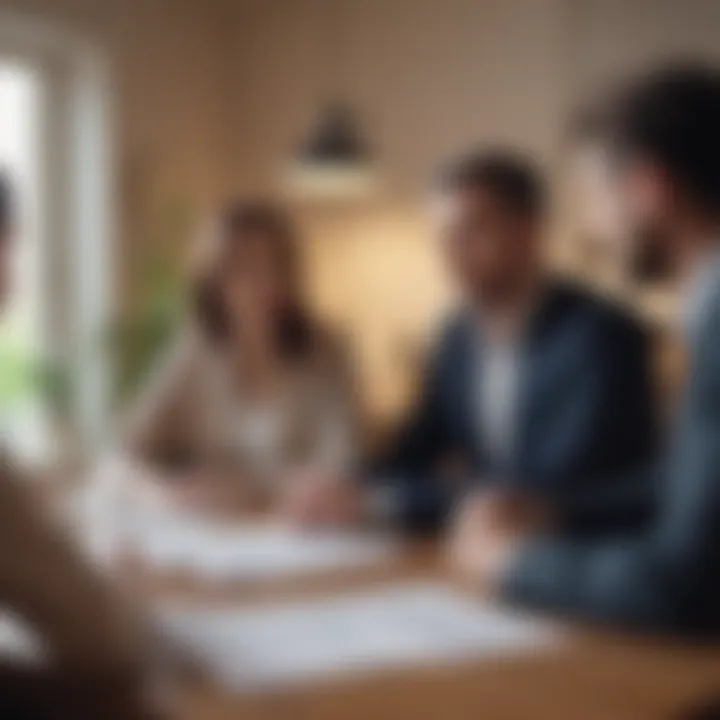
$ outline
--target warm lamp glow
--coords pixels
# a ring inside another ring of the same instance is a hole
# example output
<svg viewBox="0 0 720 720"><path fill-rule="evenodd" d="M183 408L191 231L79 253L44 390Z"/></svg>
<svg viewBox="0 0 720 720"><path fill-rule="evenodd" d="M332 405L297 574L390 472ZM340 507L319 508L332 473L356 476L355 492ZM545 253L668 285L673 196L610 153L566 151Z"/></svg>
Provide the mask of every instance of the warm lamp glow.
<svg viewBox="0 0 720 720"><path fill-rule="evenodd" d="M377 178L374 169L368 165L334 163L310 165L297 162L288 169L286 180L286 190L289 195L298 199L344 199L368 196L377 187Z"/></svg>

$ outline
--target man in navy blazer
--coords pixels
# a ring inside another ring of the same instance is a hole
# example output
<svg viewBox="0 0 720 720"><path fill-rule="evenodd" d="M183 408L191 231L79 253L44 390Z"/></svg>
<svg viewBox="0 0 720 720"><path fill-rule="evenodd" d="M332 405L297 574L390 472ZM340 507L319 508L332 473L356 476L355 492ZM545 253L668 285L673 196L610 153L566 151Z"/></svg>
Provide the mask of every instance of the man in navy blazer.
<svg viewBox="0 0 720 720"><path fill-rule="evenodd" d="M703 634L720 632L720 136L720 71L702 67L673 67L655 73L628 87L596 129L595 143L605 159L611 187L616 188L620 209L637 257L654 259L639 266L672 269L681 281L683 310L681 323L685 346L687 375L673 436L656 469L662 481L657 511L647 527L630 534L581 542L553 527L543 532L497 514L492 498L480 498L468 504L458 521L451 555L459 568L474 581L512 602L577 617L640 629Z"/></svg>
<svg viewBox="0 0 720 720"><path fill-rule="evenodd" d="M447 320L434 350L418 402L388 450L372 471L386 486L378 497L379 511L395 514L412 526L434 525L445 517L451 505L470 488L493 488L506 495L529 495L549 507L556 521L582 532L639 521L651 502L652 493L645 483L605 482L606 477L634 470L648 459L654 442L655 414L653 408L648 335L628 313L591 293L550 276L544 262L545 193L540 176L529 161L506 151L467 155L443 172L436 193L436 212L443 255L462 295L461 307ZM443 477L442 463L452 457L457 464L456 478Z"/></svg>
<svg viewBox="0 0 720 720"><path fill-rule="evenodd" d="M588 291L557 280L548 273L544 260L546 198L542 178L530 161L511 152L495 151L466 155L443 172L434 196L442 255L461 294L460 307L447 319L433 352L417 404L384 454L369 464L364 484L332 483L300 500L300 516L315 522L354 522L361 514L412 528L438 527L456 501L475 488L493 488L506 497L532 497L566 527L589 533L640 522L653 498L645 483L605 482L606 476L628 472L645 462L655 441L648 335L630 315Z"/></svg>

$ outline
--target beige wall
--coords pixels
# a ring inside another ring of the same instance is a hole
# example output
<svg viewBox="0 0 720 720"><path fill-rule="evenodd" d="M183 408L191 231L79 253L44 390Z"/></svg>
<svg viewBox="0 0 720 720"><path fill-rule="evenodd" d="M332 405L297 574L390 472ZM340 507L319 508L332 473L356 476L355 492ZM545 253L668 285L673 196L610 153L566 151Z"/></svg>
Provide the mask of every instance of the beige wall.
<svg viewBox="0 0 720 720"><path fill-rule="evenodd" d="M713 0L349 0L295 0L270 3L257 0L238 9L233 54L238 80L234 88L234 184L239 189L274 192L287 155L310 120L319 101L338 92L354 106L377 153L385 187L378 197L358 207L303 211L313 292L320 307L351 331L373 407L391 413L407 394L412 355L450 297L423 211L423 189L433 168L450 153L485 142L514 144L535 154L556 179L561 172L560 140L567 115L576 102L620 72L671 56L720 55L720 3ZM577 246L567 228L568 208L560 203L563 217L554 227L554 257L563 264L577 265Z"/></svg>
<svg viewBox="0 0 720 720"><path fill-rule="evenodd" d="M116 84L123 234L122 256L131 278L134 248L145 241L148 218L165 200L185 197L200 209L213 207L229 193L276 193L283 163L322 99L339 94L353 104L376 153L384 188L374 199L351 207L297 209L307 235L307 256L311 290L318 306L352 334L372 405L387 413L401 404L409 386L411 359L450 296L423 209L423 191L431 170L450 153L484 141L514 144L535 154L555 177L559 172L559 140L569 107L615 72L672 54L720 55L720 2L709 0L200 0L0 0L0 7L36 13L68 25L107 48ZM560 256L573 260L569 245L560 245Z"/></svg>
<svg viewBox="0 0 720 720"><path fill-rule="evenodd" d="M673 58L720 60L720 3L714 0L571 0L568 4L569 31L571 39L572 65L576 88L581 92L586 88L600 84L617 75Z"/></svg>
<svg viewBox="0 0 720 720"><path fill-rule="evenodd" d="M440 158L471 143L493 140L519 144L547 157L556 141L566 67L560 8L563 0L366 0L362 2L323 0L279 1L250 3L238 27L235 45L237 67L243 78L236 88L237 116L244 133L238 135L238 177L256 187L257 182L273 183L285 149L289 149L310 120L319 100L338 95L354 103L384 166L388 194L393 197L424 187L429 168Z"/></svg>

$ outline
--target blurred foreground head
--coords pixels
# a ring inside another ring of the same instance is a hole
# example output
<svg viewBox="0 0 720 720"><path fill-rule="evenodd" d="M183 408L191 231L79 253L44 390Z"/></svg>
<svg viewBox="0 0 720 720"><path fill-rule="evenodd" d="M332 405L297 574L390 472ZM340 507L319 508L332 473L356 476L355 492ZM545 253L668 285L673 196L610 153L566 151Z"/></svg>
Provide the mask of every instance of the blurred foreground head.
<svg viewBox="0 0 720 720"><path fill-rule="evenodd" d="M463 291L473 299L488 305L496 305L510 302L533 281L540 265L542 232L545 209L545 190L542 177L529 159L510 151L489 151L469 154L451 163L440 175L436 191L436 217L444 252L451 272Z"/></svg>
<svg viewBox="0 0 720 720"><path fill-rule="evenodd" d="M14 215L14 203L12 187L9 178L0 171L0 304L4 304L11 288L11 269L12 261L11 257L12 249L11 237L13 233Z"/></svg>
<svg viewBox="0 0 720 720"><path fill-rule="evenodd" d="M596 164L595 173L604 177L604 192L596 198L596 206L606 208L615 234L631 243L631 256L637 276L649 278L665 275L681 261L690 243L696 242L699 235L715 233L720 217L720 73L714 68L695 65L678 65L659 70L634 80L586 116L580 128L581 145L590 150Z"/></svg>

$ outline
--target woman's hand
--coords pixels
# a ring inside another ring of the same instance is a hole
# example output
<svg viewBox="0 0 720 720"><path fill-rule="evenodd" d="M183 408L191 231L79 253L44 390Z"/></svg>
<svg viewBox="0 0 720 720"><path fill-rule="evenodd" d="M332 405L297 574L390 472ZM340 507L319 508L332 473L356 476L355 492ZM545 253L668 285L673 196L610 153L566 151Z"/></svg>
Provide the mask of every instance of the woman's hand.
<svg viewBox="0 0 720 720"><path fill-rule="evenodd" d="M247 507L250 502L252 493L248 489L248 485L234 473L209 469L190 472L176 477L170 482L164 483L161 492L163 503L185 511L220 512L224 513L238 511Z"/></svg>
<svg viewBox="0 0 720 720"><path fill-rule="evenodd" d="M292 524L307 527L345 527L358 524L362 518L363 499L359 488L348 478L332 474L316 472L306 472L291 479L281 503L280 510L282 516Z"/></svg>

